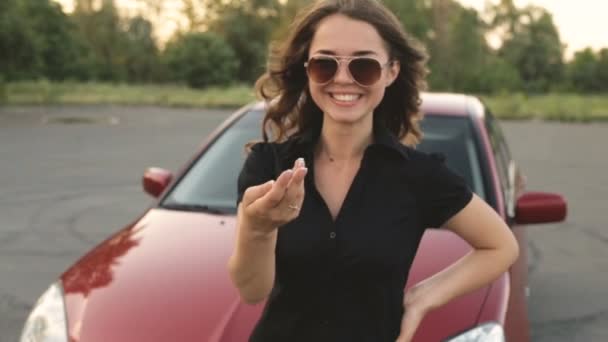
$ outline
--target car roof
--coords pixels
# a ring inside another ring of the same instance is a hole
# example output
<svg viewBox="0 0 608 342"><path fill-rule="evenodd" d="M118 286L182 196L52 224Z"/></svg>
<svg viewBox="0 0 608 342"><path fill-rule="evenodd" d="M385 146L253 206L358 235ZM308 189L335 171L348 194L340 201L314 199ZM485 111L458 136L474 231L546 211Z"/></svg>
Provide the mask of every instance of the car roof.
<svg viewBox="0 0 608 342"><path fill-rule="evenodd" d="M422 102L421 107L422 112L429 115L469 116L483 117L485 112L482 102L476 97L464 94L452 93L426 92L421 92L421 98ZM251 109L256 110L264 110L265 104L262 100L252 105Z"/></svg>
<svg viewBox="0 0 608 342"><path fill-rule="evenodd" d="M474 116L478 117L484 115L484 106L478 98L469 95L452 93L427 93L421 93L421 98L422 102L421 107L422 112L432 115L434 114L460 116Z"/></svg>

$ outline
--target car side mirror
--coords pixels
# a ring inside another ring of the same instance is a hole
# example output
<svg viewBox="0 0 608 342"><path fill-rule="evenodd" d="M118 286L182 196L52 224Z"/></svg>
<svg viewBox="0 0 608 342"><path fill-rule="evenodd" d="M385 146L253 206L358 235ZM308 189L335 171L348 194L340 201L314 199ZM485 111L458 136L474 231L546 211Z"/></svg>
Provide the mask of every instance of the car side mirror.
<svg viewBox="0 0 608 342"><path fill-rule="evenodd" d="M526 192L517 199L515 213L515 221L519 224L532 224L543 223L560 222L565 219L567 211L567 203L563 196L559 194L542 192Z"/></svg>
<svg viewBox="0 0 608 342"><path fill-rule="evenodd" d="M159 197L170 183L173 177L172 173L169 171L161 168L151 167L146 170L142 179L142 183L144 191L154 197Z"/></svg>

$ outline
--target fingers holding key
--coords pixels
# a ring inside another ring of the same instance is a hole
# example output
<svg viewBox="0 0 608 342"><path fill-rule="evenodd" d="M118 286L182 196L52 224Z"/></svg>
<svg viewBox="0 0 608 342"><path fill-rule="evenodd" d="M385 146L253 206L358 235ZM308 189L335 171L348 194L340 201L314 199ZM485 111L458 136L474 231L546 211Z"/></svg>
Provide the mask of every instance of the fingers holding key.
<svg viewBox="0 0 608 342"><path fill-rule="evenodd" d="M243 196L242 203L243 207L247 207L254 202L263 197L271 190L274 182L274 179L267 182L256 186L252 186L247 188Z"/></svg>
<svg viewBox="0 0 608 342"><path fill-rule="evenodd" d="M264 197L266 204L265 206L267 210L271 210L279 205L283 199L285 195L291 180L294 174L293 170L289 169L282 172L274 183L270 191L266 193Z"/></svg>
<svg viewBox="0 0 608 342"><path fill-rule="evenodd" d="M283 224L292 220L298 216L300 211L304 196L304 181L307 171L303 158L298 158L294 163L292 169L284 171L279 177L275 183L272 190L269 191L266 198L269 211L269 215L277 221Z"/></svg>
<svg viewBox="0 0 608 342"><path fill-rule="evenodd" d="M292 220L298 216L303 202L304 194L304 181L307 171L303 159L299 158L294 164L293 168L283 171L276 180L265 183L255 187L248 188L244 197L243 201L251 218L258 222L262 222L262 225L269 225L276 227L284 224Z"/></svg>
<svg viewBox="0 0 608 342"><path fill-rule="evenodd" d="M307 169L303 159L299 158L294 165L293 171L294 173L287 188L287 190L283 200L284 204L291 211L296 213L295 217L299 213L304 197L304 180L307 173Z"/></svg>

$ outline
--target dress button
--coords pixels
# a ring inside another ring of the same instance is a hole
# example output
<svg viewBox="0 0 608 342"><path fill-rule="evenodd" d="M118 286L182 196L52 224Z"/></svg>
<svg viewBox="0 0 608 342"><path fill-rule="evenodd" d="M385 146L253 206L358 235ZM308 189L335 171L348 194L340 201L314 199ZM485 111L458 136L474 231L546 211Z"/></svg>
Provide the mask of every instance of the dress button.
<svg viewBox="0 0 608 342"><path fill-rule="evenodd" d="M334 239L336 237L336 233L335 232L331 232L329 236L331 238L329 239Z"/></svg>

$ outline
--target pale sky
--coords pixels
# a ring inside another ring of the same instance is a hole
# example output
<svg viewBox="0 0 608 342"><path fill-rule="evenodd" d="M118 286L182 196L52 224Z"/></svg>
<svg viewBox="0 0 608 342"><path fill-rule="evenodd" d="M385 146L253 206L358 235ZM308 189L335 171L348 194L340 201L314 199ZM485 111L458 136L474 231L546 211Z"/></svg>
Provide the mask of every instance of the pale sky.
<svg viewBox="0 0 608 342"><path fill-rule="evenodd" d="M529 5L536 5L544 8L553 14L554 21L558 28L562 42L567 45L565 57L569 58L573 53L586 47L591 47L596 50L608 46L608 20L606 16L608 12L608 0L514 0L516 6L521 7ZM156 22L162 22L163 26L157 27L157 36L164 40L180 25L186 24L179 14L181 0L166 0L160 17L150 19ZM133 0L116 0L117 4L131 16L146 10L143 1ZM486 2L496 3L500 0L456 0L464 5L472 7L481 12L485 7ZM73 0L55 0L63 4L65 10L71 11Z"/></svg>
<svg viewBox="0 0 608 342"><path fill-rule="evenodd" d="M567 45L566 52L566 56L570 57L574 52L590 46L595 50L608 46L608 20L606 16L608 13L608 1L604 0L514 0L516 7L524 7L528 5L535 5L547 9L553 16L554 21L559 31L562 42ZM478 11L482 11L485 7L486 0L456 0L464 5L476 8ZM498 0L492 0L491 3L498 3Z"/></svg>

